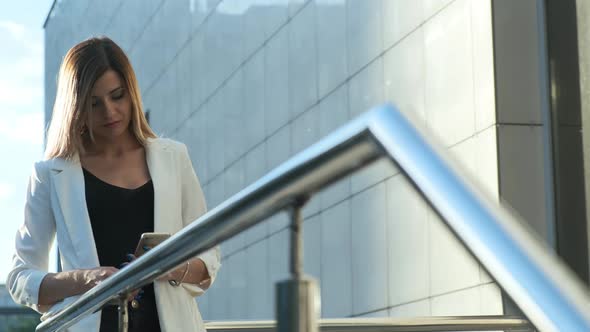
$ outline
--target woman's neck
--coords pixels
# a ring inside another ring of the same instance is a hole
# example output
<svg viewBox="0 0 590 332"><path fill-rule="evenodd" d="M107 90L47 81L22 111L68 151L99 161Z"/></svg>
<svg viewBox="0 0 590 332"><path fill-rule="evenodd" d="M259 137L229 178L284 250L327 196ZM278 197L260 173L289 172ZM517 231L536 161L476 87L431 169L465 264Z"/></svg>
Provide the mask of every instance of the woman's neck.
<svg viewBox="0 0 590 332"><path fill-rule="evenodd" d="M94 143L89 143L86 149L86 156L100 156L109 159L113 158L118 158L122 156L128 152L135 150L141 146L140 144L131 133L128 133L114 140L107 140L96 137Z"/></svg>

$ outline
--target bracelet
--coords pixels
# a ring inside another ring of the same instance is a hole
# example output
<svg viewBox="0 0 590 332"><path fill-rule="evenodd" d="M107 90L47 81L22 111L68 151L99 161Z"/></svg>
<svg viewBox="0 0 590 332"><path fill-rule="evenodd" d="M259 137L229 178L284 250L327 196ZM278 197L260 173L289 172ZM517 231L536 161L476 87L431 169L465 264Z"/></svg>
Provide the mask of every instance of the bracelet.
<svg viewBox="0 0 590 332"><path fill-rule="evenodd" d="M188 275L188 272L190 267L190 263L188 260L187 263L186 268L179 283L182 283L187 275Z"/></svg>
<svg viewBox="0 0 590 332"><path fill-rule="evenodd" d="M189 261L187 261L187 264L184 272L182 276L180 281L173 280L169 280L169 284L174 287L178 287L183 282L185 278L188 273L189 267Z"/></svg>

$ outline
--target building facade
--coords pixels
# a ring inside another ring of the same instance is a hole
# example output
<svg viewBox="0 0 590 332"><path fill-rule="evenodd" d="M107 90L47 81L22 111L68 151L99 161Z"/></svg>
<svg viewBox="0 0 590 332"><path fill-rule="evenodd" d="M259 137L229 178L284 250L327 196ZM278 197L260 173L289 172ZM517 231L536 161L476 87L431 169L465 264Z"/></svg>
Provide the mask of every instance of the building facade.
<svg viewBox="0 0 590 332"><path fill-rule="evenodd" d="M463 168L494 200L514 208L550 246L556 247L556 206L549 75L544 1L458 0L118 0L62 0L55 3L45 24L46 76L46 123L51 116L59 65L68 48L90 36L107 35L125 49L137 73L146 112L156 133L186 143L211 209L282 163L351 119L374 106L390 101L433 133ZM320 281L322 317L357 317L504 314L515 310L485 270L474 260L392 164L380 161L317 194L304 208L305 272ZM282 213L222 244L223 267L211 291L197 300L205 320L273 319L274 283L288 277L288 218Z"/></svg>

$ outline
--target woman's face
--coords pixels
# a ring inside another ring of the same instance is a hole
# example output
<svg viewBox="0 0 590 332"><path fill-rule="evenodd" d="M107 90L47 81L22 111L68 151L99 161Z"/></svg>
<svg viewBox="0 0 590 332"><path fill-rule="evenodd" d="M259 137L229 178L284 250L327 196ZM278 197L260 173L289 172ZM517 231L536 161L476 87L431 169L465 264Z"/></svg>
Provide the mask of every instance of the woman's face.
<svg viewBox="0 0 590 332"><path fill-rule="evenodd" d="M127 133L130 124L132 103L129 94L123 81L116 71L109 69L96 81L91 91L91 100L92 108L90 114L93 133L96 139L100 140L113 141Z"/></svg>

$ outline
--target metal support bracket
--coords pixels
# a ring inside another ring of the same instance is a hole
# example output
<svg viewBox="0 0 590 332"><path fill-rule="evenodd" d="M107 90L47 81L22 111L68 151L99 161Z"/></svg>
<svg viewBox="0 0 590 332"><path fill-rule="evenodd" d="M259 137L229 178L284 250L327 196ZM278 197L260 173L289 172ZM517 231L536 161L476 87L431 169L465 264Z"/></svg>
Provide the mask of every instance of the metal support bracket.
<svg viewBox="0 0 590 332"><path fill-rule="evenodd" d="M127 301L127 296L123 295L124 296L120 296L118 306L118 331L121 332L127 332L128 330L128 321L129 319Z"/></svg>
<svg viewBox="0 0 590 332"><path fill-rule="evenodd" d="M318 332L318 322L320 314L319 293L316 281L312 278L303 275L303 222L301 214L301 210L308 198L296 201L296 204L292 205L289 211L291 219L290 229L291 233L290 254L290 263L291 279L277 283L276 288L276 305L277 327L277 332Z"/></svg>

